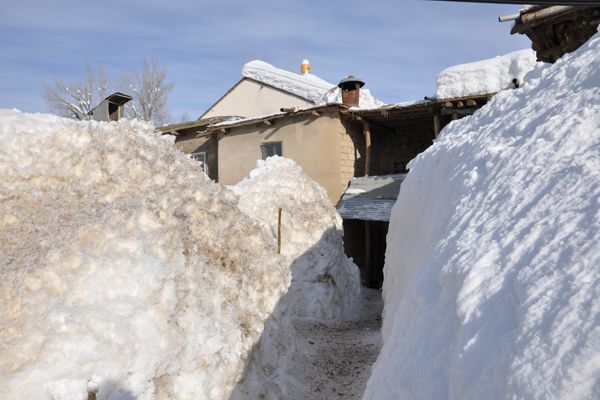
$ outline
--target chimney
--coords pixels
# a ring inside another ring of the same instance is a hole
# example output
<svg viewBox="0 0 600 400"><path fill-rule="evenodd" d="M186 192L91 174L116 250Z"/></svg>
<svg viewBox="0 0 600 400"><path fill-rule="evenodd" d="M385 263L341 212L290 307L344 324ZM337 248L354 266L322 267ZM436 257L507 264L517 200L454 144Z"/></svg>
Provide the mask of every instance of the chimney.
<svg viewBox="0 0 600 400"><path fill-rule="evenodd" d="M360 88L365 85L364 81L351 75L344 79L339 82L338 86L341 90L342 94L342 104L349 106L359 106L360 96Z"/></svg>
<svg viewBox="0 0 600 400"><path fill-rule="evenodd" d="M132 97L122 93L117 92L112 94L105 99L97 106L87 113L92 117L93 120L100 121L117 121L124 116L124 104L133 99Z"/></svg>
<svg viewBox="0 0 600 400"><path fill-rule="evenodd" d="M301 64L301 72L303 75L306 74L310 73L311 68L310 63L307 59L304 59Z"/></svg>

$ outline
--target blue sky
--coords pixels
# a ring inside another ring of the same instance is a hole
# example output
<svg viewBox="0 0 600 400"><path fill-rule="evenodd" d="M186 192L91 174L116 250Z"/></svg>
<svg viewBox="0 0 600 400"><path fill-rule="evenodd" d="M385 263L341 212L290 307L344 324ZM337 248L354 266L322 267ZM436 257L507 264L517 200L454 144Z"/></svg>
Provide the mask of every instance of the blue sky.
<svg viewBox="0 0 600 400"><path fill-rule="evenodd" d="M313 73L333 83L350 74L361 77L375 96L386 102L396 102L422 98L435 92L435 75L445 67L501 54L531 46L526 37L509 35L510 23L497 23L497 16L517 12L518 6L429 2L420 0L370 1L270 1L157 0L105 1L14 1L0 0L3 4L0 16L0 108L15 108L31 112L47 111L41 96L43 84L51 84L54 79L77 79L83 75L85 62L104 67L110 77L118 78L122 72L139 67L144 57L156 59L167 71L175 86L169 100L169 107L176 121L184 111L194 119L239 80L243 63L255 59L261 59L281 68L299 72L301 59L309 58Z"/></svg>

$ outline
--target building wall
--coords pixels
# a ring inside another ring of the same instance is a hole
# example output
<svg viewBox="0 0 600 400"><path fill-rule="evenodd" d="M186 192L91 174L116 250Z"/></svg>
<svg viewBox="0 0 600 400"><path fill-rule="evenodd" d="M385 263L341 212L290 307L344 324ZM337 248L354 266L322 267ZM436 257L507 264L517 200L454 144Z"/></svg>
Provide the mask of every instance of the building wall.
<svg viewBox="0 0 600 400"><path fill-rule="evenodd" d="M213 180L218 181L218 152L217 139L215 135L208 136L196 137L196 129L193 129L189 132L183 132L175 139L175 146L185 154L189 154L197 152L206 152L206 163L208 176Z"/></svg>
<svg viewBox="0 0 600 400"><path fill-rule="evenodd" d="M364 166L365 140L361 124L354 124L344 121L344 130L340 131L340 160L341 166L340 183L344 191L347 188L348 184L353 177L364 175Z"/></svg>
<svg viewBox="0 0 600 400"><path fill-rule="evenodd" d="M304 108L314 105L311 102L252 80L244 78L237 85L201 117L206 118L220 116L240 116L247 117L265 115L279 113L281 108L301 107Z"/></svg>
<svg viewBox="0 0 600 400"><path fill-rule="evenodd" d="M227 185L239 183L256 165L256 161L262 158L260 144L271 142L282 142L282 155L295 161L301 166L308 175L324 187L333 203L336 204L347 186L347 182L342 185L341 170L341 137L346 134L346 128L337 115L323 115L319 117L308 115L303 115L272 121L272 125L253 125L235 128L223 136L219 142L219 156L218 160L219 182Z"/></svg>
<svg viewBox="0 0 600 400"><path fill-rule="evenodd" d="M412 121L410 120L403 121L403 124L392 130L371 129L372 151L371 175L380 175L406 172L406 166L408 162L432 145L434 136L433 119L429 117Z"/></svg>

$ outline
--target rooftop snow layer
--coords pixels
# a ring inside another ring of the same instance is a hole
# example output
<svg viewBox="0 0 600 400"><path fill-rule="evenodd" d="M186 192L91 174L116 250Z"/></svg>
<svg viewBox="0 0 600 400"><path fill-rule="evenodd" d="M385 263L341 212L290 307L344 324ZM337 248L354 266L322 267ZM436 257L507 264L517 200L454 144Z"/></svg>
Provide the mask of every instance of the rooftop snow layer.
<svg viewBox="0 0 600 400"><path fill-rule="evenodd" d="M320 100L325 92L336 86L310 73L300 75L281 69L275 67L263 61L255 60L244 64L242 71L242 76L255 80L311 101L315 103Z"/></svg>
<svg viewBox="0 0 600 400"><path fill-rule="evenodd" d="M292 72L277 68L263 61L255 60L245 64L242 70L242 76L246 77L306 99L318 105L322 105L334 103L341 103L341 94L340 90L337 86L322 79L310 73L304 74L297 74ZM373 108L385 104L373 97L368 89L361 89L360 100L360 108Z"/></svg>
<svg viewBox="0 0 600 400"><path fill-rule="evenodd" d="M539 64L527 77L523 88L501 92L474 115L448 124L434 144L410 163L410 172L403 183L390 222L385 260L383 337L385 342L368 384L364 399L465 399L560 399L579 400L600 398L600 146L600 34L572 54L565 55L554 64Z"/></svg>
<svg viewBox="0 0 600 400"><path fill-rule="evenodd" d="M524 76L536 65L536 56L532 50L527 49L509 53L501 56L475 62L453 66L444 70L438 75L436 97L440 99L495 93L508 88L514 88L513 79L517 79L518 83L522 84Z"/></svg>

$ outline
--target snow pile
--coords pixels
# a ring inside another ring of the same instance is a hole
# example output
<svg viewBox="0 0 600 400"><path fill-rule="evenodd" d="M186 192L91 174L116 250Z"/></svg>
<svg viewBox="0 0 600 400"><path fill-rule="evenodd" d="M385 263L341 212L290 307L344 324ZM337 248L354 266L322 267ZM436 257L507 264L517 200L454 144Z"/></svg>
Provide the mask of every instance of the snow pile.
<svg viewBox="0 0 600 400"><path fill-rule="evenodd" d="M89 390L98 389L100 399L121 399L125 398L228 399L243 376L265 326L288 326L296 306L285 305L285 293L292 292L290 258L277 255L277 245L271 234L239 209L237 195L201 174L198 164L176 150L147 124L135 121L122 121L118 123L77 122L46 115L23 114L17 111L0 110L0 255L0 399L87 399ZM291 310L274 321L271 316L279 306Z"/></svg>
<svg viewBox="0 0 600 400"><path fill-rule="evenodd" d="M257 162L257 168L251 172L250 176L232 188L239 196L239 206L242 211L258 222L277 240L278 230L278 209L281 208L281 253L291 265L292 283L288 292L278 305L264 331L260 347L255 350L253 360L244 380L233 398L240 399L259 398L263 399L300 398L299 393L305 392L308 382L296 382L293 377L297 371L292 368L291 356L306 351L297 347L298 335L289 316L319 318L329 318L340 317L356 298L360 289L360 284L358 268L344 253L342 235L342 221L329 200L324 189L306 175L293 160L275 156Z"/></svg>
<svg viewBox="0 0 600 400"><path fill-rule="evenodd" d="M263 61L255 60L244 64L242 71L242 76L255 80L308 100L318 105L322 105L338 103L342 103L341 92L337 86L322 79L310 73L302 74L297 74L277 68ZM360 98L360 108L375 108L383 105L384 103L374 98L369 91L361 89Z"/></svg>
<svg viewBox="0 0 600 400"><path fill-rule="evenodd" d="M274 156L265 161L257 160L257 168L251 172L250 176L232 188L240 197L239 204L240 209L267 229L276 241L278 230L278 209L282 208L281 253L290 260L294 282L292 288L299 292L287 294L296 298L294 314L321 318L338 318L358 293L360 286L358 268L344 253L342 220L328 198L326 191L303 172L302 168L290 159Z"/></svg>
<svg viewBox="0 0 600 400"><path fill-rule="evenodd" d="M438 75L436 97L440 99L496 93L502 90L515 87L514 78L520 86L526 73L532 70L537 63L535 53L530 49L513 52L493 58L450 67L444 70Z"/></svg>
<svg viewBox="0 0 600 400"><path fill-rule="evenodd" d="M391 220L386 259L384 289L384 346L368 385L364 399L583 399L600 398L600 246L600 36L596 36L576 52L566 56L553 65L538 66L528 75L524 88L500 93L474 115L449 125L435 144L412 162L410 173L403 184Z"/></svg>

